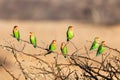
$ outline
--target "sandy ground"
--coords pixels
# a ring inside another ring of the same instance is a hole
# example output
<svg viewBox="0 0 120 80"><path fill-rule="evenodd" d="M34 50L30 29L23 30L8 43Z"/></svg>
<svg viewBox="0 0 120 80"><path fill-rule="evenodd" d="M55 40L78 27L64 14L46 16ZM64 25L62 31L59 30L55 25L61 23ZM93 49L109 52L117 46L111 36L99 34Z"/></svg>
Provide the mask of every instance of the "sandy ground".
<svg viewBox="0 0 120 80"><path fill-rule="evenodd" d="M110 27L104 26L94 25L88 24L84 24L77 21L78 22L74 21L38 21L40 22L36 21L4 21L0 20L0 44L8 44L4 41L10 42L8 41L12 41L16 43L16 47L19 49L21 48L22 44L22 43L15 42L17 41L11 37L10 34L12 34L12 30L14 25L18 25L20 30L22 40L23 39L29 41L29 32L35 32L37 39L38 46L39 45L43 47L47 47L48 43L49 45L54 38L55 40L56 38L58 47L57 51L59 52L60 51L59 49L61 42L66 41L66 31L69 25L75 26L74 27L75 36L72 40L72 41L78 48L82 48L85 46L90 47L91 43L90 43L85 40L89 40L91 41L97 36L101 38L99 39L106 41L106 45L110 46L110 47L119 49L120 51L120 33L120 29L119 25L111 26ZM6 58L7 62L5 66L11 71L12 71L13 74L17 75L16 73L16 71L18 71L17 73L19 73L18 67L14 65L16 64L14 59L10 52L7 51L0 48L0 61L2 64L6 56ZM1 67L0 70L0 80L12 80L12 79ZM26 45L25 52L32 54L35 53L40 53L40 50L37 49L37 50L32 47L32 45ZM69 54L73 52L74 50L74 49L70 44L69 46ZM52 56L47 56L46 60L51 60L50 57ZM64 59L62 55L60 59ZM84 50L81 50L81 54L82 52ZM60 60L63 61L65 60Z"/></svg>

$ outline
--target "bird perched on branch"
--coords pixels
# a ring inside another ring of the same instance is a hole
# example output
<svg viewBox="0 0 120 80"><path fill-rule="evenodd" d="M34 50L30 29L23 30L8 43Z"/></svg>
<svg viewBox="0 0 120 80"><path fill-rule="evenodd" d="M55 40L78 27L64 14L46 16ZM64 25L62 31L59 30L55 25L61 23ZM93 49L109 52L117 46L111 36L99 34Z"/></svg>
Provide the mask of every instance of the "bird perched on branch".
<svg viewBox="0 0 120 80"><path fill-rule="evenodd" d="M66 34L67 36L67 41L70 41L74 36L73 27L71 26L69 26Z"/></svg>
<svg viewBox="0 0 120 80"><path fill-rule="evenodd" d="M34 33L32 32L30 32L30 42L34 47L35 49L36 47L36 43L37 45L36 41L36 37Z"/></svg>
<svg viewBox="0 0 120 80"><path fill-rule="evenodd" d="M13 37L17 39L19 42L20 40L20 33L18 29L18 26L14 26L13 31Z"/></svg>
<svg viewBox="0 0 120 80"><path fill-rule="evenodd" d="M52 53L55 49L56 51L57 45L57 44L56 40L53 40L49 46L48 53L44 55L46 55Z"/></svg>
<svg viewBox="0 0 120 80"><path fill-rule="evenodd" d="M95 38L90 49L91 50L97 49L99 46L99 41L100 41L99 37L95 37Z"/></svg>
<svg viewBox="0 0 120 80"><path fill-rule="evenodd" d="M56 50L57 46L56 40L53 40L51 44L49 46L49 51L53 51Z"/></svg>
<svg viewBox="0 0 120 80"><path fill-rule="evenodd" d="M102 41L97 51L96 56L98 56L105 51L105 41Z"/></svg>
<svg viewBox="0 0 120 80"><path fill-rule="evenodd" d="M68 52L67 45L63 42L62 41L61 47L61 51L64 57L66 58L66 56Z"/></svg>

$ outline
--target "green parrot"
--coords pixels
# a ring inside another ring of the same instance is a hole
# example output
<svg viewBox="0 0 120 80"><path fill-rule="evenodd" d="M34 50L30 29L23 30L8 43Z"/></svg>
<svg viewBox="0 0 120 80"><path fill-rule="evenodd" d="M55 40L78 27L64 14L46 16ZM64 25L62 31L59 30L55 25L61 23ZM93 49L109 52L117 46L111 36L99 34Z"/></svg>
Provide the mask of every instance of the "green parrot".
<svg viewBox="0 0 120 80"><path fill-rule="evenodd" d="M34 47L35 49L36 47L36 43L37 45L36 41L36 37L33 32L30 32L30 42Z"/></svg>
<svg viewBox="0 0 120 80"><path fill-rule="evenodd" d="M13 37L17 39L19 42L20 40L20 34L18 28L18 26L14 26L13 33Z"/></svg>
<svg viewBox="0 0 120 80"><path fill-rule="evenodd" d="M100 46L99 47L97 51L96 56L98 56L105 51L105 41L102 41Z"/></svg>
<svg viewBox="0 0 120 80"><path fill-rule="evenodd" d="M49 51L53 51L56 50L56 40L53 40L51 44L49 46Z"/></svg>
<svg viewBox="0 0 120 80"><path fill-rule="evenodd" d="M49 46L49 49L45 49L48 51L44 56L45 56L51 53L55 50L56 50L57 46L56 40L53 40Z"/></svg>
<svg viewBox="0 0 120 80"><path fill-rule="evenodd" d="M67 41L70 41L74 36L73 27L71 26L69 26L66 34L67 34Z"/></svg>
<svg viewBox="0 0 120 80"><path fill-rule="evenodd" d="M93 42L91 47L90 50L93 50L98 48L99 46L99 37L95 37L94 42Z"/></svg>
<svg viewBox="0 0 120 80"><path fill-rule="evenodd" d="M66 58L66 56L68 52L68 50L66 44L63 42L61 45L61 51L65 58Z"/></svg>

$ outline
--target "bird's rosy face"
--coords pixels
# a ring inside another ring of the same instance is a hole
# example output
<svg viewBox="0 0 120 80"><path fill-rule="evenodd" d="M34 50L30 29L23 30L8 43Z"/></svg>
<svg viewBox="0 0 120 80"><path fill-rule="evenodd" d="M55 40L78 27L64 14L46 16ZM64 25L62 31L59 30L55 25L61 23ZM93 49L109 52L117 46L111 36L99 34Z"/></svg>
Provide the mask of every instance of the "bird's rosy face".
<svg viewBox="0 0 120 80"><path fill-rule="evenodd" d="M56 44L56 40L54 40L53 39L52 44Z"/></svg>
<svg viewBox="0 0 120 80"><path fill-rule="evenodd" d="M103 41L100 43L104 46L105 45L105 41Z"/></svg>
<svg viewBox="0 0 120 80"><path fill-rule="evenodd" d="M62 42L61 47L62 49L65 45L65 42Z"/></svg>
<svg viewBox="0 0 120 80"><path fill-rule="evenodd" d="M95 40L99 43L100 42L100 38L99 37L95 37Z"/></svg>
<svg viewBox="0 0 120 80"><path fill-rule="evenodd" d="M19 26L14 26L14 28L17 28Z"/></svg>
<svg viewBox="0 0 120 80"><path fill-rule="evenodd" d="M33 34L33 32L30 32L30 36L34 35Z"/></svg>
<svg viewBox="0 0 120 80"><path fill-rule="evenodd" d="M18 30L18 26L14 26L14 30Z"/></svg>
<svg viewBox="0 0 120 80"><path fill-rule="evenodd" d="M32 35L32 32L30 32L30 35Z"/></svg>
<svg viewBox="0 0 120 80"><path fill-rule="evenodd" d="M68 27L69 30L73 30L73 27L71 26Z"/></svg>

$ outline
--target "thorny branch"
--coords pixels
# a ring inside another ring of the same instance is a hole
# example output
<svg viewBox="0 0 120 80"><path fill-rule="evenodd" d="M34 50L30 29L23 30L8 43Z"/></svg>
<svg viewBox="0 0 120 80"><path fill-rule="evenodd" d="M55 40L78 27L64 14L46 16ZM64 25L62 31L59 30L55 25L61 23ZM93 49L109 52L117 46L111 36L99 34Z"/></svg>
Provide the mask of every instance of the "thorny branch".
<svg viewBox="0 0 120 80"><path fill-rule="evenodd" d="M40 56L45 57L44 55L37 55L25 53L24 50L26 46L24 45L22 49L23 50L19 50L15 48L13 43L12 42L7 44L10 44L6 46L4 45L0 45L2 47L8 48L12 50L13 55L23 75L25 80L29 80L27 79L34 80L40 79L51 80L77 80L81 79L86 80L84 79L93 80L91 79L97 80L101 80L99 79L106 80L112 80L116 79L119 80L120 78L120 59L118 55L119 55L120 51L116 49L107 46L105 47L118 53L119 54L111 57L108 57L113 53L109 53L104 55L100 55L101 58L102 56L102 60L101 61L96 59L91 58L91 57L88 50L86 46L84 47L85 49L85 54L87 55L82 56L78 51L81 49L77 49L77 48L72 41L72 44L76 50L70 55L69 53L68 57L64 60L69 60L69 61L61 63L59 57L62 55L58 55L58 52L54 52L55 54L54 60L51 62L41 59ZM23 54L25 56L30 57L38 61L39 66L37 66L37 63L33 63L36 65L32 66L34 65L29 66L29 68L28 72L25 72L26 68L23 66L21 61L19 61L19 57L17 56L19 53ZM11 72L7 70L7 67L4 67L2 64L1 66L13 79L14 80L18 80L20 79L15 77ZM21 39L22 42L30 44L29 42ZM45 48L44 48L37 46L37 48L40 48L44 50L49 51ZM78 75L79 74L81 75ZM31 75L33 76L30 76Z"/></svg>
<svg viewBox="0 0 120 80"><path fill-rule="evenodd" d="M13 75L15 74L13 74L8 70L7 69L4 65L1 64L0 66L13 78L13 80L20 80Z"/></svg>

